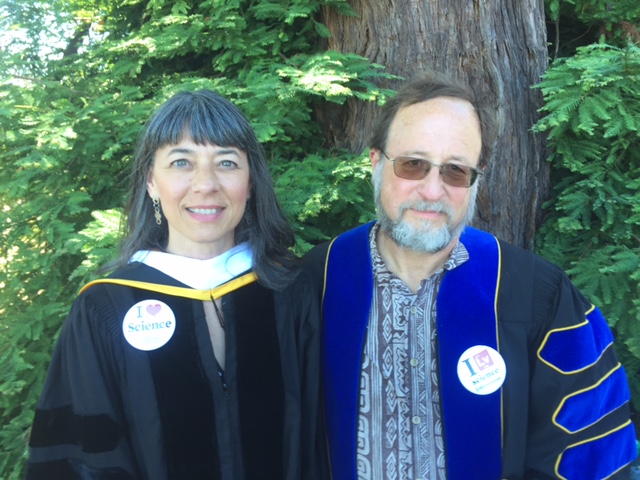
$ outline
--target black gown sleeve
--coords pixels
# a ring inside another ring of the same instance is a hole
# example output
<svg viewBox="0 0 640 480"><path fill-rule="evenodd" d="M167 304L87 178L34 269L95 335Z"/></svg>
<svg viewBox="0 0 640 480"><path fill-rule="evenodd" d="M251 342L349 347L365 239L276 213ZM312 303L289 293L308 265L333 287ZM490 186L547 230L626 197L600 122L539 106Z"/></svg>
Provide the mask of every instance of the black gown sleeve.
<svg viewBox="0 0 640 480"><path fill-rule="evenodd" d="M575 479L626 478L629 463L635 456L635 432L630 420L629 402L630 394L624 370L615 353L613 335L600 311L579 292L560 268L539 257L503 245L505 267L503 276L511 281L501 294L501 342L507 361L508 385L505 389L505 478L541 479L560 478Z"/></svg>
<svg viewBox="0 0 640 480"><path fill-rule="evenodd" d="M26 480L58 480L92 479L127 480L139 478L132 450L127 439L126 424L120 396L120 376L123 366L119 363L123 356L116 343L112 341L114 329L121 328L114 308L101 287L94 287L80 296L74 303L63 327L55 348L43 391L37 407L30 437L30 455L27 463Z"/></svg>
<svg viewBox="0 0 640 480"><path fill-rule="evenodd" d="M320 350L321 346L321 327L319 302L308 272L302 270L286 292L279 295L279 310L285 314L284 324L294 326L291 335L281 333L283 371L285 375L287 414L285 421L285 462L289 465L287 469L292 479L321 480L329 478L321 400Z"/></svg>

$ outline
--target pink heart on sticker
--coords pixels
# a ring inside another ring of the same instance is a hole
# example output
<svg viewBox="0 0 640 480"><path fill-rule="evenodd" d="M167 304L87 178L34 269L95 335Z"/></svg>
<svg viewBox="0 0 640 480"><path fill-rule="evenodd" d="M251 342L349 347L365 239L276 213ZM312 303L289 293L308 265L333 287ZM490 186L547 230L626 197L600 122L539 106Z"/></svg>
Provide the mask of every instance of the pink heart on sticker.
<svg viewBox="0 0 640 480"><path fill-rule="evenodd" d="M159 313L162 307L158 304L154 304L156 305L148 305L146 308L147 313L154 316Z"/></svg>

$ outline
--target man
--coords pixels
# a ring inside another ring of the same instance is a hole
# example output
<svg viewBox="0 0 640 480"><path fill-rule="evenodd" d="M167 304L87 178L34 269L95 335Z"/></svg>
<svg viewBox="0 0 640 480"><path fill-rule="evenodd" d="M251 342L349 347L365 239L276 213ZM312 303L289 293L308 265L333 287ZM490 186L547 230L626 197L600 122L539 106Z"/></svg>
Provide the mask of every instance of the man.
<svg viewBox="0 0 640 480"><path fill-rule="evenodd" d="M378 220L340 235L330 244L317 247L306 256L306 263L323 281L325 409L333 480L372 479L592 479L621 477L636 454L635 431L629 419L629 391L625 375L612 347L613 337L602 315L578 291L559 268L534 255L496 239L491 235L466 226L473 217L476 194L495 138L492 117L464 86L434 75L410 82L385 104L374 127L370 153Z"/></svg>

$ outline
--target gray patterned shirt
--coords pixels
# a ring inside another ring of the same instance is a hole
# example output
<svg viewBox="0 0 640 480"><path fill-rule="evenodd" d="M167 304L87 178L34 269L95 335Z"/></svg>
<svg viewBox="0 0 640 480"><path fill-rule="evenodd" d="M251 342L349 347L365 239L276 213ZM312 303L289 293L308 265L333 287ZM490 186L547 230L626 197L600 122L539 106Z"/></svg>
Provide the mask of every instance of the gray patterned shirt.
<svg viewBox="0 0 640 480"><path fill-rule="evenodd" d="M380 225L376 224L369 233L374 275L374 293L363 355L361 374L358 428L357 463L358 480L388 480L403 479L440 480L446 478L443 432L437 372L436 303L437 292L445 270L456 268L470 258L466 248L458 241L444 267L421 282L418 292L414 294L403 281L389 271L378 251L375 237Z"/></svg>

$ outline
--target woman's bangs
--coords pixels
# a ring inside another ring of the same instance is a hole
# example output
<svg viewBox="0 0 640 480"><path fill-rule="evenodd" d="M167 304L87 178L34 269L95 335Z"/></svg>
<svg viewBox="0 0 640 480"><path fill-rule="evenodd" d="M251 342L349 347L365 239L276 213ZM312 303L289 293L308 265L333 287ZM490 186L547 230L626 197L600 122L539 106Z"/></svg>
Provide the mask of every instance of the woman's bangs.
<svg viewBox="0 0 640 480"><path fill-rule="evenodd" d="M237 120L233 118L224 118L219 112L198 110L192 114L185 129L190 135L194 142L199 145L210 144L222 147L234 147L246 150L246 141L237 123Z"/></svg>

